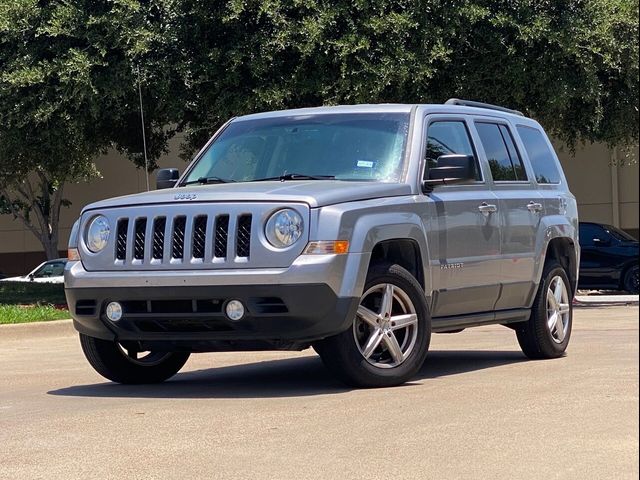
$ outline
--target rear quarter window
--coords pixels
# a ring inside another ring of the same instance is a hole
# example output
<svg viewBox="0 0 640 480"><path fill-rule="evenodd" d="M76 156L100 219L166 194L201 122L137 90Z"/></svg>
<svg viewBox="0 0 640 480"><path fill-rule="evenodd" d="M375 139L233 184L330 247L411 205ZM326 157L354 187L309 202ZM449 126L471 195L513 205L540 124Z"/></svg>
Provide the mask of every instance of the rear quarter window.
<svg viewBox="0 0 640 480"><path fill-rule="evenodd" d="M537 182L541 184L558 184L561 180L561 174L554 154L547 142L544 134L539 130L535 128L519 125L517 129L531 163L535 176Z"/></svg>

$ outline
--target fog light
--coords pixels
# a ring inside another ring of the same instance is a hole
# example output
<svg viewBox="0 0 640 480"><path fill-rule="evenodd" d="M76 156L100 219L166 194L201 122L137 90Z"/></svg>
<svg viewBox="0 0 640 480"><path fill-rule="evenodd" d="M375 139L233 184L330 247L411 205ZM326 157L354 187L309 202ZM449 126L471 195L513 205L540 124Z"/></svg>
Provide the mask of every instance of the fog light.
<svg viewBox="0 0 640 480"><path fill-rule="evenodd" d="M243 317L245 313L245 309L243 304L238 300L230 300L226 305L225 310L227 317L231 320L235 321L239 320Z"/></svg>
<svg viewBox="0 0 640 480"><path fill-rule="evenodd" d="M117 321L121 319L123 312L121 304L117 302L110 302L106 308L106 314L107 318L111 321Z"/></svg>

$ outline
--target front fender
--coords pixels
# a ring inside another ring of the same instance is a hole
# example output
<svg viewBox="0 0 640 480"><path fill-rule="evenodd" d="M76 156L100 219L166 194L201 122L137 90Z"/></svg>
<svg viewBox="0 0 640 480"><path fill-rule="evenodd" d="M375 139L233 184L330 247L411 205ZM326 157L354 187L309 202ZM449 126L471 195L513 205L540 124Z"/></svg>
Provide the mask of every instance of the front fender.
<svg viewBox="0 0 640 480"><path fill-rule="evenodd" d="M350 244L349 250L350 258L346 266L341 294L347 295L362 294L373 249L378 243L395 239L406 239L414 241L418 246L424 275L426 292L431 291L431 279L430 272L424 270L424 266L428 264L428 247L422 222L419 215L415 212L410 211L411 204L403 203L385 206L380 203L392 203L379 200L369 207L368 202L361 202L363 208L359 208L351 210L339 205L323 208L318 218L318 229L313 236L318 236L317 240L336 239L349 240Z"/></svg>

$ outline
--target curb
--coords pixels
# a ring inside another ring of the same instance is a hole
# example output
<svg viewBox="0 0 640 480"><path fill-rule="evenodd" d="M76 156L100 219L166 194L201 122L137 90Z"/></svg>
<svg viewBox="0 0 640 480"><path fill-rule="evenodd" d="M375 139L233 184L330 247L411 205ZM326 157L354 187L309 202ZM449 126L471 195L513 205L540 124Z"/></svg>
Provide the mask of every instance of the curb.
<svg viewBox="0 0 640 480"><path fill-rule="evenodd" d="M39 336L66 336L75 333L72 320L53 320L51 321L12 324L4 324L0 325L0 336L4 339L19 338Z"/></svg>
<svg viewBox="0 0 640 480"><path fill-rule="evenodd" d="M602 296L595 296L576 296L574 299L574 307L596 307L619 306L639 306L639 299L638 295Z"/></svg>

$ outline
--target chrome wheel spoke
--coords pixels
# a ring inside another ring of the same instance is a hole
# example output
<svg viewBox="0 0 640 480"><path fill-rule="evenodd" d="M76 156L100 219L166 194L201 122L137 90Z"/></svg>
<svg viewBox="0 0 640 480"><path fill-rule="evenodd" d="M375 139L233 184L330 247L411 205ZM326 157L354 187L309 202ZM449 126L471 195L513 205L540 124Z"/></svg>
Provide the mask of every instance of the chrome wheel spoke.
<svg viewBox="0 0 640 480"><path fill-rule="evenodd" d="M552 333L557 324L558 318L559 317L558 313L554 311L549 317L547 321L548 323L548 328Z"/></svg>
<svg viewBox="0 0 640 480"><path fill-rule="evenodd" d="M553 294L557 304L559 305L562 302L564 293L564 283L560 277L556 277L556 285Z"/></svg>
<svg viewBox="0 0 640 480"><path fill-rule="evenodd" d="M376 328L370 336L365 346L362 351L362 355L368 360L374 352L378 347L384 336L384 332L380 328Z"/></svg>
<svg viewBox="0 0 640 480"><path fill-rule="evenodd" d="M564 333L564 326L562 318L562 315L558 314L556 314L556 322L555 327L557 338L561 343L564 339L565 334Z"/></svg>
<svg viewBox="0 0 640 480"><path fill-rule="evenodd" d="M378 328L379 316L375 313L362 305L359 305L357 311L357 315L368 324L374 328Z"/></svg>
<svg viewBox="0 0 640 480"><path fill-rule="evenodd" d="M390 284L386 284L384 290L382 299L381 306L380 316L387 319L391 317L392 313L394 293L394 286Z"/></svg>
<svg viewBox="0 0 640 480"><path fill-rule="evenodd" d="M403 315L398 315L391 317L391 330L397 330L403 328L409 327L409 326L417 324L418 319L416 314L405 314Z"/></svg>
<svg viewBox="0 0 640 480"><path fill-rule="evenodd" d="M548 310L557 310L557 307L558 303L555 297L554 293L551 288L550 288L547 293L547 304Z"/></svg>
<svg viewBox="0 0 640 480"><path fill-rule="evenodd" d="M384 341L391 356L396 363L399 364L403 362L405 357L403 352L399 344L395 335L392 331L388 331L384 337Z"/></svg>

